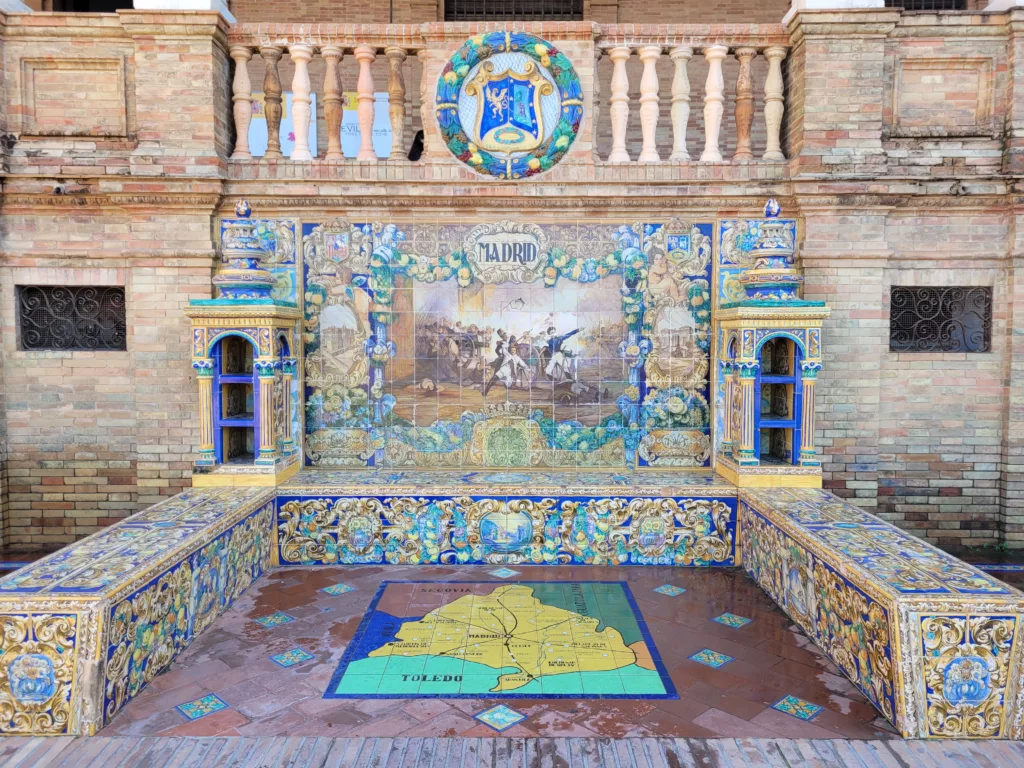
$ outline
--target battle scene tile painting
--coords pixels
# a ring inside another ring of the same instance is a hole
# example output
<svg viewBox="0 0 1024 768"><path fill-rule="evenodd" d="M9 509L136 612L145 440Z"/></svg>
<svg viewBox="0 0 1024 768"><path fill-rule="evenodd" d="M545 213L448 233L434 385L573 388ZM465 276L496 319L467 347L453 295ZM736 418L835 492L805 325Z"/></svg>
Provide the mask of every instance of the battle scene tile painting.
<svg viewBox="0 0 1024 768"><path fill-rule="evenodd" d="M605 224L520 222L350 223L340 221L303 227L306 464L321 467L362 466L428 468L562 468L707 467L710 459L709 385L711 333L712 225L673 221L658 223Z"/></svg>

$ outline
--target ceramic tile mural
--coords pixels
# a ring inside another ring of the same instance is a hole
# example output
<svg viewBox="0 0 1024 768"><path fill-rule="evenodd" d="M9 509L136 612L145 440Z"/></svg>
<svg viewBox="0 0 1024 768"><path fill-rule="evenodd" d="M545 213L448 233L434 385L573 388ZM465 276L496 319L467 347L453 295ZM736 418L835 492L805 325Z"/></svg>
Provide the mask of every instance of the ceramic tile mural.
<svg viewBox="0 0 1024 768"><path fill-rule="evenodd" d="M422 564L604 564L709 566L735 563L735 498L530 497L485 497L456 495L450 491L445 496L279 496L277 519L279 558L282 565L353 563Z"/></svg>
<svg viewBox="0 0 1024 768"><path fill-rule="evenodd" d="M350 223L303 224L307 464L315 466L378 466L418 468L708 466L710 454L709 365L711 341L712 225L679 222L595 225L582 223L536 224L519 222L420 224Z"/></svg>
<svg viewBox="0 0 1024 768"><path fill-rule="evenodd" d="M1019 738L1024 726L1020 715L1024 694L1018 681L1024 653L1018 627L1024 594L825 491L805 489L744 490L740 502L740 558L746 570L907 738Z"/></svg>

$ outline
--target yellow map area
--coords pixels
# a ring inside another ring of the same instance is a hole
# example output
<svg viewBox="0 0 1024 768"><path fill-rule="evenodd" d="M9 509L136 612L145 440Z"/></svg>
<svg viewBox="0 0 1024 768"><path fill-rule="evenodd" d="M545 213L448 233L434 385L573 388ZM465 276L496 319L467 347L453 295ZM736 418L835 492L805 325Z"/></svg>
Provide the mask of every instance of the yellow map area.
<svg viewBox="0 0 1024 768"><path fill-rule="evenodd" d="M488 595L468 595L430 612L420 620L403 624L394 641L368 653L369 657L394 656L445 656L486 665L496 669L514 667L518 672L501 676L494 691L512 691L539 677L566 673L608 671L626 667L638 661L637 655L626 645L620 632L610 626L598 631L599 620L545 604L534 597L532 588L520 585L500 586Z"/></svg>

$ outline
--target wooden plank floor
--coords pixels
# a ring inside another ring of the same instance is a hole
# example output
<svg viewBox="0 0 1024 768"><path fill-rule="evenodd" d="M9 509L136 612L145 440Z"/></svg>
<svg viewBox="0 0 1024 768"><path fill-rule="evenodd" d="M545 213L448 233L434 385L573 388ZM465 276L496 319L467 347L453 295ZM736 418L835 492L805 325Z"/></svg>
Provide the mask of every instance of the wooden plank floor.
<svg viewBox="0 0 1024 768"><path fill-rule="evenodd" d="M234 737L182 738L164 737L127 738L98 736L90 738L47 738L11 737L0 739L0 767L5 768L215 768L705 768L945 768L1011 768L1024 765L1024 742L912 741L740 739L610 739L554 738L520 739L488 738L416 738Z"/></svg>

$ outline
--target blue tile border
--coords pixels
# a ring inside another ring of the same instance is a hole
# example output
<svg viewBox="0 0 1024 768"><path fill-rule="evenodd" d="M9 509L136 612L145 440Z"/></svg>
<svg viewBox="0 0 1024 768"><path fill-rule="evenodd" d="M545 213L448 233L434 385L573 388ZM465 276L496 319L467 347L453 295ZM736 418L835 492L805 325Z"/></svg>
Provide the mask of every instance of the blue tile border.
<svg viewBox="0 0 1024 768"><path fill-rule="evenodd" d="M679 700L680 696L657 649L643 615L627 582L621 581L579 580L568 580L559 583L593 584L619 584L623 591L665 690L666 694L603 694L590 696L577 694L512 693L490 694L482 697L480 693L464 694L447 694L431 693L417 694L401 693L343 694L333 693L337 688L347 668L353 661L361 640L370 624L371 618L389 584L492 584L508 586L510 582L502 580L475 580L446 580L432 581L398 580L381 582L362 619L347 647L323 695L323 699L411 699L415 698L470 699L492 698L497 699L633 699Z"/></svg>

